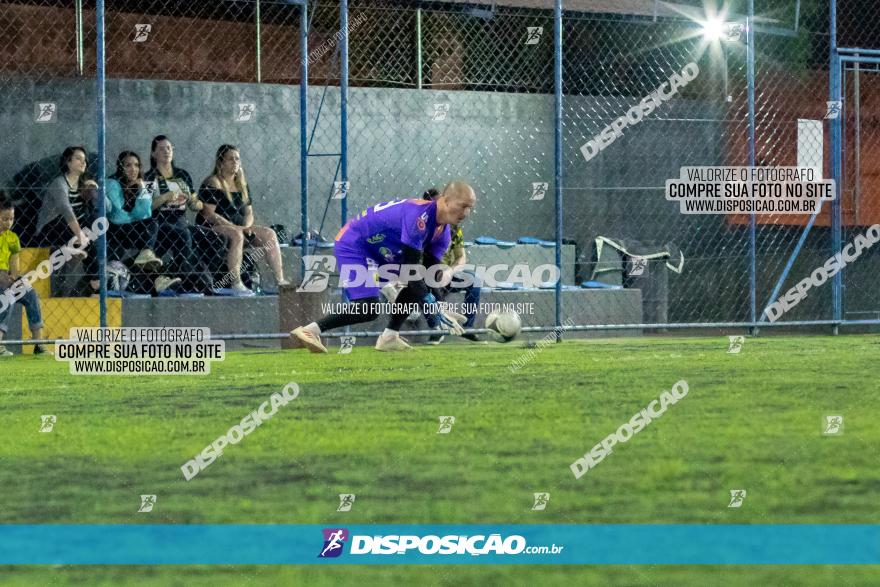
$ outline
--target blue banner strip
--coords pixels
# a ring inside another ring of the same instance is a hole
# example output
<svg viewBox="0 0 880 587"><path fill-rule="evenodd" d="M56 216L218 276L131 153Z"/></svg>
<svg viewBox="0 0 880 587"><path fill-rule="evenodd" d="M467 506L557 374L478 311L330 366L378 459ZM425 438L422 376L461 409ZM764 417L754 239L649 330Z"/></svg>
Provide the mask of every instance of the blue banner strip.
<svg viewBox="0 0 880 587"><path fill-rule="evenodd" d="M71 565L253 565L352 564L480 564L649 565L880 565L880 525L358 525L336 526L306 525L0 525L0 565L66 564Z"/></svg>

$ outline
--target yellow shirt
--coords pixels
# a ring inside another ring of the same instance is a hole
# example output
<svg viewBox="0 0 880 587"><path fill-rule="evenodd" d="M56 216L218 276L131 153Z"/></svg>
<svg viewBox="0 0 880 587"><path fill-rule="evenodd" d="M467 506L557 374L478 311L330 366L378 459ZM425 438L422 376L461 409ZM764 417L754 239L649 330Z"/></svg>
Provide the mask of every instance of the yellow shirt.
<svg viewBox="0 0 880 587"><path fill-rule="evenodd" d="M0 234L0 270L5 271L9 271L10 268L9 263L11 256L19 253L21 248L18 236L10 230L8 230Z"/></svg>
<svg viewBox="0 0 880 587"><path fill-rule="evenodd" d="M449 266L452 266L456 259L454 250L459 247L464 247L464 238L462 229L458 226L453 225L451 228L451 233L452 239L449 248L443 258L442 263Z"/></svg>

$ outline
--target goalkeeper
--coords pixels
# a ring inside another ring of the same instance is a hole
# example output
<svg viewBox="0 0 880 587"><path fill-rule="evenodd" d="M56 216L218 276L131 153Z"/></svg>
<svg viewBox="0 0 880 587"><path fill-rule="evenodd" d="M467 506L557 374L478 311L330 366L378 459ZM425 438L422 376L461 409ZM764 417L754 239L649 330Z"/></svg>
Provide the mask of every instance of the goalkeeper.
<svg viewBox="0 0 880 587"><path fill-rule="evenodd" d="M436 200L411 199L382 203L369 208L347 223L336 235L334 253L339 268L353 267L368 275L367 283L352 282L341 275L343 290L348 303L343 312L329 314L317 321L293 330L290 336L314 353L328 352L320 338L321 333L332 329L372 321L379 317L378 308L381 303L377 265L420 265L424 267L438 266L451 241L450 225L458 225L466 219L475 206L476 198L473 188L462 181L453 181L447 185ZM376 342L375 349L381 351L404 351L413 348L399 336L399 331L409 314L405 309L408 305L421 304L424 315L435 315L442 330L451 334L463 335L463 316L439 308L423 279L410 279L397 297L395 308L402 308L391 315L388 325Z"/></svg>

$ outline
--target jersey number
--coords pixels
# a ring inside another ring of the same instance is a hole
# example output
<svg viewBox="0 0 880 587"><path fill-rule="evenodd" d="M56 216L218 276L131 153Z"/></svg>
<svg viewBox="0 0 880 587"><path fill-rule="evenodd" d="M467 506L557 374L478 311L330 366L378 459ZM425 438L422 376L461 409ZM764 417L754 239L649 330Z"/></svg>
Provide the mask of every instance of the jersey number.
<svg viewBox="0 0 880 587"><path fill-rule="evenodd" d="M373 211L376 212L392 207L392 206L404 203L407 200L396 200L394 201L377 204L373 207Z"/></svg>

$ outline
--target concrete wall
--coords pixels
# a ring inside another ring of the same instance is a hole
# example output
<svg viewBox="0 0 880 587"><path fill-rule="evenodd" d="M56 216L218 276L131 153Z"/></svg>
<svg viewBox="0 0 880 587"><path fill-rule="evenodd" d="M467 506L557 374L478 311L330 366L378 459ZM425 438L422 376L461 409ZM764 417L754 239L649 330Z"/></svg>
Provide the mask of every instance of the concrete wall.
<svg viewBox="0 0 880 587"><path fill-rule="evenodd" d="M552 177L552 102L548 97L485 93L372 89L352 89L350 106L349 173L352 186L348 205L350 217L375 202L418 195L427 187L440 186L451 178L464 177L478 187L481 203L468 230L468 238L486 234L502 238L552 235L553 219L551 206L527 206L532 182ZM111 170L117 154L124 149L135 150L147 163L151 138L157 134L169 134L175 146L175 164L188 170L197 185L211 172L215 150L223 142L239 146L253 196L258 223L281 223L300 231L300 175L299 88L273 85L133 80L109 80L107 90L107 166ZM10 85L0 100L0 124L11 140L0 163L0 182L11 187L13 176L29 164L41 161L48 174L54 173L57 158L66 145L81 144L94 151L96 131L93 82L67 80L48 82L21 81ZM339 157L311 157L310 161L309 212L312 229L320 227L327 207L322 233L330 239L341 226L341 202L328 201ZM339 153L339 89L310 89L310 120L313 125L319 106L321 113L310 153ZM38 101L57 103L57 123L34 123L34 103ZM251 122L234 122L239 103L254 103L257 113ZM446 120L431 121L436 102L450 105Z"/></svg>
<svg viewBox="0 0 880 587"><path fill-rule="evenodd" d="M423 189L460 176L476 185L480 201L467 229L467 239L486 234L507 240L523 236L554 237L553 167L553 105L551 96L540 95L355 88L351 90L349 125L349 216L378 201L418 195ZM135 80L109 80L107 96L108 133L107 138L108 170L121 150L132 149L148 160L150 138L159 133L169 134L175 145L175 160L199 182L211 171L215 147L224 142L240 146L259 222L300 226L299 93L295 86ZM586 121L574 121L566 141L565 237L588 241L597 234L620 234L631 231L634 212L653 222L639 222L638 235L666 237L665 227L678 220L677 211L654 192L608 192L589 189L633 185L661 186L664 179L684 162L683 146L693 151L704 147L718 157L717 129L704 124L698 143L677 123L646 122L612 147L617 150L586 164L577 148L592 132ZM82 143L95 149L94 91L92 81L21 82L13 83L0 99L0 124L13 139L0 162L0 181L10 187L14 175L31 162L47 159L49 170L65 145ZM327 200L337 167L338 157L311 157L309 222L330 239L341 225L341 202ZM339 94L336 88L310 90L310 121L322 107L311 149L311 153L339 153ZM56 124L33 123L33 103L48 100L58 105ZM257 112L252 122L234 122L239 103L254 103ZM547 182L549 189L544 200L531 200L533 182ZM436 103L449 106L444 120L433 120ZM589 108L577 103L588 99L573 97L566 100L567 108Z"/></svg>
<svg viewBox="0 0 880 587"><path fill-rule="evenodd" d="M461 176L476 185L480 203L465 229L468 240L484 234L507 240L525 236L554 237L553 98L547 95L362 88L351 89L349 112L349 217L378 201L418 195L424 188ZM662 185L684 165L725 164L724 138L732 131L721 102L677 101L663 105L663 112L631 129L595 159L586 161L578 148L634 102L629 98L566 97L564 125L564 237L577 241L579 261L589 260L591 242L598 234L680 245L686 256L685 274L669 276L671 320L742 320L748 317L747 227L728 225L722 216L685 216L663 198ZM135 149L147 161L151 136L168 133L176 145L176 162L190 171L197 184L210 172L216 147L225 141L239 146L254 198L257 222L286 224L296 235L300 226L299 95L297 86L113 79L108 82L108 169L121 149ZM64 145L82 143L94 150L96 133L93 82L72 80L32 81L22 79L5 85L0 100L0 126L8 137L0 164L0 183L10 187L13 176L31 163L41 161L51 171ZM310 163L309 215L311 226L330 240L341 225L341 201L329 199L338 158L312 157ZM759 300L765 300L799 233L799 228L761 227L759 237ZM310 152L339 152L339 94L337 88L311 88L309 95L312 124L320 106L321 114ZM858 291L860 312L880 307L865 293L876 280L867 260L859 262L849 274L850 292ZM49 101L58 104L57 123L34 123L34 102ZM234 122L239 103L254 103L257 113L251 122ZM532 200L532 182L548 182L547 196L540 200ZM440 103L445 116L434 115ZM817 252L828 245L817 241Z"/></svg>

